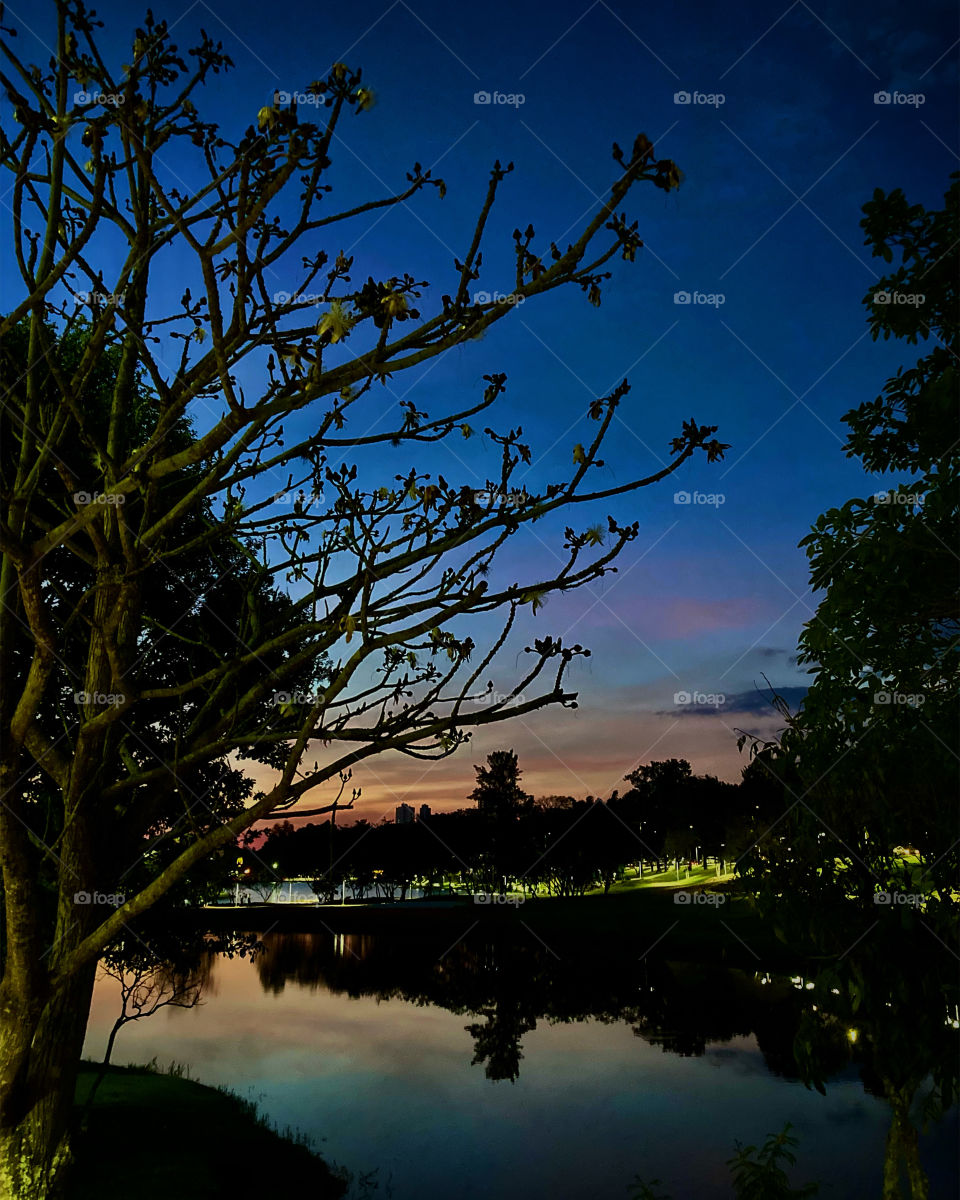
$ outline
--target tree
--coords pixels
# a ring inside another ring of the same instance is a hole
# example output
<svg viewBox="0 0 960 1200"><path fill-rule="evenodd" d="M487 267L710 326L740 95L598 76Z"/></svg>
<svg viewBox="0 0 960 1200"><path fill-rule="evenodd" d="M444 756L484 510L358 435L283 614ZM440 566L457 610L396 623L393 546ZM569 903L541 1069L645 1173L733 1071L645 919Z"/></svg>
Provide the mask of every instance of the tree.
<svg viewBox="0 0 960 1200"><path fill-rule="evenodd" d="M657 483L696 453L722 458L714 427L685 420L664 469L608 487L594 485L602 446L629 384L590 402L596 435L574 447L569 477L518 491L513 475L533 460L520 426L484 432L503 456L494 501L411 462L438 441L466 438L507 387L504 374L487 374L483 393L431 414L404 398L391 416L380 399L394 378L481 336L512 308L472 297L492 208L512 164L495 163L468 247L439 306L423 315L416 306L426 282L407 272L366 280L336 239L352 220L446 187L417 163L394 194L329 210L334 140L343 117L371 107L360 71L339 63L310 86L319 123L276 101L232 140L198 111L202 88L233 63L206 33L185 59L152 13L134 35L130 63L115 72L97 48L98 22L79 0L56 0L56 51L44 68L22 61L6 28L0 46L9 69L0 74L13 113L0 131L0 165L10 173L14 256L23 285L0 329L16 350L3 356L0 662L3 747L0 772L4 955L0 1000L0 1188L13 1197L41 1200L63 1188L69 1166L73 1083L98 958L121 934L257 821L283 813L328 782L343 790L356 763L391 750L430 760L452 754L476 727L574 700L563 671L584 649L547 635L527 648L529 665L512 693L477 704L474 689L525 605L536 611L550 592L575 589L606 574L638 524L565 528L566 563L555 575L496 585L487 577L499 548L524 525ZM526 300L572 284L596 305L613 256L633 261L642 241L621 207L637 182L670 191L681 175L641 134L628 157L615 144L616 177L577 238L565 247L539 245L532 225L514 231L515 278L507 290ZM487 612L503 615L503 633L480 652L464 626ZM198 818L191 787L217 781L219 800ZM185 288L177 306L154 281L173 265ZM260 793L237 768L247 758L273 770ZM116 907L74 904L75 893L119 896ZM406 457L399 473L385 480L382 448ZM291 292L276 292L279 271L300 276ZM203 555L209 563L202 585L190 576ZM187 816L173 834L168 826L177 803ZM310 811L335 811L340 795Z"/></svg>
<svg viewBox="0 0 960 1200"><path fill-rule="evenodd" d="M778 703L786 725L778 741L752 742L753 761L774 777L770 795L782 794L781 810L744 858L745 872L764 912L775 913L778 935L836 965L824 973L825 995L838 997L839 1015L863 1030L874 1061L876 1089L892 1106L884 1169L884 1197L899 1197L902 1166L915 1198L929 1194L910 1111L924 1082L932 1078L936 1110L956 1101L956 1046L948 1048L957 1000L956 877L960 868L954 799L958 791L956 733L960 711L960 604L955 547L960 509L956 363L960 345L957 300L960 183L955 175L941 211L908 204L901 190L874 193L861 223L875 256L900 264L865 297L873 336L930 343L926 355L888 380L880 397L849 411L844 418L851 431L845 449L869 470L900 475L896 485L823 514L805 541L813 586L823 593L814 618L802 630L799 656L814 678L798 714ZM810 1020L796 1041L815 1083L818 1057L827 1033Z"/></svg>
<svg viewBox="0 0 960 1200"><path fill-rule="evenodd" d="M497 750L487 756L487 766L475 766L477 784L469 798L476 801L482 825L481 834L484 841L482 870L484 887L504 894L508 878L514 876L528 864L518 862L516 852L519 847L517 832L518 817L533 808L533 798L523 791L520 785L521 772L516 753L511 750Z"/></svg>
<svg viewBox="0 0 960 1200"><path fill-rule="evenodd" d="M960 715L960 577L957 570L956 536L960 521L957 361L960 344L957 279L960 266L960 177L954 176L941 211L908 204L901 190L878 192L864 207L863 229L876 257L901 263L865 296L872 336L930 343L926 355L888 380L881 396L848 412L846 454L860 459L869 472L899 474L898 483L867 498L855 498L821 516L803 542L810 560L812 586L823 593L814 617L802 630L799 656L814 678L798 715L780 707L787 725L778 743L770 743L764 765L775 769L785 792L785 818L763 845L769 863L776 859L780 886L789 878L793 894L840 897L856 895L869 904L877 888L909 891L912 871L897 849L909 845L918 849L923 886L948 906L960 860L956 846L956 813L946 798L958 794L956 732Z"/></svg>
<svg viewBox="0 0 960 1200"><path fill-rule="evenodd" d="M517 815L521 809L530 805L532 799L520 786L521 771L519 767L517 754L512 750L498 750L487 755L487 766L475 766L477 783L469 798L476 802L481 813Z"/></svg>

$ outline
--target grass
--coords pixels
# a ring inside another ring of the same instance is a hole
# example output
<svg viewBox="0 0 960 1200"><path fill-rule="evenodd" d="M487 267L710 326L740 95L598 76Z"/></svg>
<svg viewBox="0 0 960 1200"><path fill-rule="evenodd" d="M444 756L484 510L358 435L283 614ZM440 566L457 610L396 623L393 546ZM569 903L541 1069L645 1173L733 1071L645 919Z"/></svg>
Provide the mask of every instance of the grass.
<svg viewBox="0 0 960 1200"><path fill-rule="evenodd" d="M718 876L715 866L698 866L688 871L685 867L681 866L679 878L676 869L672 866L665 871L655 873L646 870L641 878L635 869L628 869L623 880L618 880L611 885L610 894L629 893L642 889L669 888L697 888L729 882L735 875L731 872ZM592 889L590 894L598 893L602 894L602 888Z"/></svg>
<svg viewBox="0 0 960 1200"><path fill-rule="evenodd" d="M152 1063L144 1067L111 1067L96 1095L87 1129L77 1136L77 1168L68 1200L99 1200L108 1195L135 1194L138 1200L202 1197L206 1200L235 1200L239 1196L302 1190L314 1200L333 1200L344 1195L346 1184L311 1149L306 1139L288 1130L277 1132L256 1112L256 1105L237 1096L184 1078L182 1068L162 1075ZM82 1108L99 1067L85 1063L81 1068L76 1095L78 1106Z"/></svg>

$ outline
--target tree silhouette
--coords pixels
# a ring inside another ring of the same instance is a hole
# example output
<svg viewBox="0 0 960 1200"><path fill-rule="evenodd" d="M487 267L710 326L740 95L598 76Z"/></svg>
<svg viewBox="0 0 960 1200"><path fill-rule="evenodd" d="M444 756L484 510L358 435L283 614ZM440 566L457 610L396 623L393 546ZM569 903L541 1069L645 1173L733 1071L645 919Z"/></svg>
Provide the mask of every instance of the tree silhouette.
<svg viewBox="0 0 960 1200"><path fill-rule="evenodd" d="M274 97L244 129L222 131L200 113L203 88L234 64L206 32L182 55L166 23L148 13L125 64L114 70L98 45L99 22L80 0L55 0L55 51L44 66L22 61L10 28L2 29L6 96L0 162L11 182L13 256L21 280L0 336L25 328L24 369L14 354L3 357L0 667L4 737L0 776L5 963L0 992L0 1182L10 1196L45 1197L69 1170L68 1111L96 961L106 947L199 865L260 819L282 813L327 783L345 788L356 763L391 750L429 760L453 753L475 727L574 700L563 671L584 649L548 635L533 642L518 684L505 699L474 690L523 607L602 577L639 527L615 522L565 530L565 563L556 574L497 585L487 574L502 544L529 522L656 483L696 453L722 457L714 427L685 420L663 469L613 486L595 485L605 438L629 387L626 381L588 405L596 433L574 447L566 476L529 491L515 476L533 461L519 422L483 431L503 457L492 491L449 482L411 459L437 442L470 438L507 387L504 374L487 373L483 391L428 413L410 398L383 404L395 378L480 337L512 309L471 292L483 270L483 242L507 166L495 161L477 219L442 301L420 312L425 280L407 270L376 279L346 249L349 222L446 188L417 162L390 196L348 198L338 212L329 200L341 118L371 108L360 71L341 62L311 84L316 122ZM616 149L613 181L570 244L543 244L530 224L513 232L514 276L503 290L527 301L570 285L598 304L608 262L635 259L642 240L623 208L634 184L674 189L681 173L642 137L629 158ZM227 772L245 757L272 769L262 792L233 792L237 810L219 822L193 824L191 772ZM134 863L133 881L115 909L73 903ZM190 814L182 832L154 847L151 835L175 794ZM473 616L499 613L504 630L482 651L464 629ZM185 562L202 549L213 577L197 589L183 573ZM106 358L117 363L103 406L90 404ZM82 696L52 737L49 723L68 690ZM161 633L184 650L164 664L152 655ZM82 329L82 349L71 363L56 352ZM164 297L171 266L184 287L178 303ZM393 447L400 470L388 477L376 452ZM69 561L78 589L64 598L57 587Z"/></svg>

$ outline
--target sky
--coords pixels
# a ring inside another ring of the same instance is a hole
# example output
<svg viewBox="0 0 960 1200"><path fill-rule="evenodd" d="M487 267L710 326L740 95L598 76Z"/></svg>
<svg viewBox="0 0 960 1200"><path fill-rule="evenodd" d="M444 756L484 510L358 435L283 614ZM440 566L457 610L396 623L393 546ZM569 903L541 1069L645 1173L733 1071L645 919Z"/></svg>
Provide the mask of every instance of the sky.
<svg viewBox="0 0 960 1200"><path fill-rule="evenodd" d="M429 312L452 286L454 257L465 253L494 159L514 163L491 221L479 290L510 291L511 231L533 222L537 246L572 240L616 175L610 145L629 147L641 131L685 172L678 192L635 187L626 206L645 243L634 264L615 262L598 309L573 288L518 306L486 336L392 387L387 406L405 396L430 411L481 393L484 373L506 371L509 388L488 420L500 430L521 422L533 450L530 485L570 474L572 446L588 435L587 404L627 377L632 387L618 414L602 478L611 485L662 466L683 418L715 425L730 448L721 464L696 457L668 480L591 513L639 523L639 535L618 559L619 572L573 595L552 597L535 617L526 612L491 677L496 691L510 691L533 636L558 635L591 648L567 678L579 703L481 730L456 757L432 764L390 755L358 765L352 782L363 790L355 812L375 822L402 801L458 808L474 785L473 765L495 748L517 749L529 792L607 796L639 762L686 757L695 769L735 781L746 761L735 745L739 728L770 736L779 725L761 689L799 689L807 679L795 662L798 634L816 610L800 540L821 511L896 482L866 475L843 452L845 411L878 395L885 379L922 349L870 340L862 301L884 270L863 243L861 208L876 189L903 188L911 202L938 207L957 163L957 14L952 3L756 2L723 9L704 3L644 5L585 0L457 6L426 0L344 5L171 2L156 6L185 48L203 27L231 53L236 69L216 81L197 105L238 136L277 91L299 92L338 60L361 68L378 101L372 111L345 119L334 146L331 205L387 196L417 161L448 183L444 200L431 188L397 209L360 218L327 248L356 255L355 279L403 273L430 281L421 308ZM524 526L497 567L503 582L558 563L561 528ZM497 448L478 439L439 448L434 464L453 483L480 487L497 468ZM119 64L140 10L111 0L96 6ZM51 37L53 11L20 5L6 10L27 46ZM371 469L390 476L412 465L409 450L383 451ZM179 263L162 265L158 287L180 296ZM297 291L296 262L277 290Z"/></svg>

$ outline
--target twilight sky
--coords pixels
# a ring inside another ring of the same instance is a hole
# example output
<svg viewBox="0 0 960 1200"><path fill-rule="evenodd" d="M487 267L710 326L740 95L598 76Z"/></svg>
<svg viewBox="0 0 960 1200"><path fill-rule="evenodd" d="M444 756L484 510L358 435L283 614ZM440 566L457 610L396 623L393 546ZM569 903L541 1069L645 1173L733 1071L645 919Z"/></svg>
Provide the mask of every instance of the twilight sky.
<svg viewBox="0 0 960 1200"><path fill-rule="evenodd" d="M613 180L612 141L628 148L641 130L686 173L678 193L635 187L627 208L646 244L633 265L616 261L598 310L572 289L518 307L483 339L387 389L384 416L404 395L429 412L481 391L483 373L508 372L508 391L485 422L502 429L521 422L533 448L530 484L570 473L572 445L587 438L586 404L627 377L631 384L599 482L615 483L662 464L683 417L716 425L731 450L713 467L700 455L674 477L608 507L621 520L640 521L640 534L619 559L619 574L525 616L492 677L496 691L509 691L532 636L559 635L592 648L567 677L581 704L476 732L471 747L439 764L387 757L357 767L361 814L374 821L402 800L456 808L473 786L473 764L501 745L518 750L529 792L607 795L638 762L677 755L728 780L740 777L735 729L776 729L757 692L765 676L778 688L803 685L793 657L799 630L815 609L800 541L820 511L894 482L866 476L842 454L842 413L875 394L897 366L918 356L914 348L869 340L862 301L883 266L863 245L859 210L875 189L904 188L909 201L938 206L957 163L957 14L948 0L912 5L836 0L645 5L584 0L449 5L436 0L345 5L160 0L154 11L172 23L182 48L192 44L201 25L224 42L236 65L197 104L237 136L277 90L297 92L339 60L360 67L379 98L372 112L344 120L335 146L331 205L384 196L418 160L448 182L444 201L431 189L398 210L362 217L327 248L355 254L354 280L405 272L432 281L420 308L429 313L452 285L454 256L465 253L493 159L515 162L491 221L479 290L510 291L511 230L534 223L537 248L570 240ZM501 559L501 580L523 579L534 564L555 565L563 529L524 526ZM474 440L441 448L433 461L451 483L480 487L497 468L497 447ZM110 0L97 6L120 62L141 9ZM49 42L53 11L16 5L6 11L27 49L32 33ZM385 451L375 467L388 478L414 461L405 450ZM675 703L677 693L724 695L723 708ZM718 503L677 503L675 493L716 495ZM714 298L712 303L678 303L678 293ZM166 285L178 297L182 286L174 265ZM294 270L277 290L297 291Z"/></svg>

